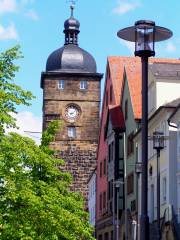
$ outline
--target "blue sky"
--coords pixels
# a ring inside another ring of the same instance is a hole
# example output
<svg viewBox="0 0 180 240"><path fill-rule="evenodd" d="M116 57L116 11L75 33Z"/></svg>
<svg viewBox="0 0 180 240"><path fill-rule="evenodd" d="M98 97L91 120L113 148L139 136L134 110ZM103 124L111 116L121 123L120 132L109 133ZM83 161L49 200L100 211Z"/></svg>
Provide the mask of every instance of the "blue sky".
<svg viewBox="0 0 180 240"><path fill-rule="evenodd" d="M16 78L17 82L24 88L32 91L36 98L32 103L30 108L21 107L18 111L23 112L27 111L32 113L32 117L36 117L40 120L42 113L42 91L40 88L40 80L41 72L45 70L46 59L51 52L64 44L63 23L70 16L69 1L63 0L0 0L0 33L1 51L20 43L24 58L18 62L21 67L21 69ZM153 20L159 25L170 28L174 34L173 38L163 43L156 45L156 57L180 58L180 16L179 12L180 6L180 0L169 1L159 0L99 0L95 1L77 0L74 16L81 22L79 41L79 45L91 53L96 59L99 72L104 73L105 71L107 56L112 55L121 55L132 56L134 47L130 44L119 40L116 36L117 31L122 28L133 25L136 20L145 19Z"/></svg>

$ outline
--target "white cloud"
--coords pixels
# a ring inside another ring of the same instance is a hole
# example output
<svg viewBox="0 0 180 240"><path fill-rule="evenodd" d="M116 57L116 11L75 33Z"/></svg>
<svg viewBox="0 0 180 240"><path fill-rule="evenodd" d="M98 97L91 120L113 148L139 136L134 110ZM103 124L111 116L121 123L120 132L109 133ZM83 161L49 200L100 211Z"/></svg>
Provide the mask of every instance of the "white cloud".
<svg viewBox="0 0 180 240"><path fill-rule="evenodd" d="M28 10L25 14L25 16L26 16L32 19L32 20L37 21L39 18L38 14L32 9Z"/></svg>
<svg viewBox="0 0 180 240"><path fill-rule="evenodd" d="M113 13L116 14L121 15L125 14L130 11L132 11L139 7L140 5L140 3L138 2L132 1L134 2L130 2L126 0L119 0L117 6L113 9Z"/></svg>
<svg viewBox="0 0 180 240"><path fill-rule="evenodd" d="M0 26L0 40L18 40L19 36L18 38L18 34L15 26L14 23L11 23L9 26L5 27L1 25Z"/></svg>
<svg viewBox="0 0 180 240"><path fill-rule="evenodd" d="M167 52L171 53L176 51L176 47L172 42L168 42L166 48Z"/></svg>
<svg viewBox="0 0 180 240"><path fill-rule="evenodd" d="M31 112L20 112L17 114L12 114L12 116L16 118L17 122L16 122L19 129L8 129L7 132L16 132L23 136L26 136L31 138L39 145L40 143L42 127L42 120L41 118L36 116Z"/></svg>
<svg viewBox="0 0 180 240"><path fill-rule="evenodd" d="M132 53L130 54L134 54L135 48L135 43L127 41L120 39L120 43L128 48L128 50Z"/></svg>
<svg viewBox="0 0 180 240"><path fill-rule="evenodd" d="M16 0L0 0L0 14L9 13L16 12L17 10L17 5Z"/></svg>

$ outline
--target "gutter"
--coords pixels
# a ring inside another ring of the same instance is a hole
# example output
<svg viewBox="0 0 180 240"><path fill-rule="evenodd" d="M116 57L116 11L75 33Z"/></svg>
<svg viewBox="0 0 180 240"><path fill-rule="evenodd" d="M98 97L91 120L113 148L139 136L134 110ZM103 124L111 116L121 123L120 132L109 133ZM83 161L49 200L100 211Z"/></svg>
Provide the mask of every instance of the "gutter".
<svg viewBox="0 0 180 240"><path fill-rule="evenodd" d="M167 121L169 126L177 129L178 127L174 125L171 123L171 119L172 119L179 109L180 107L180 103L179 103L168 119Z"/></svg>

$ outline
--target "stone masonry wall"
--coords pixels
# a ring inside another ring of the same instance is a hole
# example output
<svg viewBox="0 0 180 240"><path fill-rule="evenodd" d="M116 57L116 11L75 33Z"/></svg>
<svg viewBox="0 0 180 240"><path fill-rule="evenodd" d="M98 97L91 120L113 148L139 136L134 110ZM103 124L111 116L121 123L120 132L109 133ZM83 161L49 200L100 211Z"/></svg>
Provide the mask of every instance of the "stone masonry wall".
<svg viewBox="0 0 180 240"><path fill-rule="evenodd" d="M72 175L73 179L72 190L78 192L82 193L86 200L88 197L88 183L87 185L88 180L96 165L96 148L94 145L94 150L82 150L78 147L59 152L58 157L63 159L65 161L65 165L63 169L65 171L67 171Z"/></svg>

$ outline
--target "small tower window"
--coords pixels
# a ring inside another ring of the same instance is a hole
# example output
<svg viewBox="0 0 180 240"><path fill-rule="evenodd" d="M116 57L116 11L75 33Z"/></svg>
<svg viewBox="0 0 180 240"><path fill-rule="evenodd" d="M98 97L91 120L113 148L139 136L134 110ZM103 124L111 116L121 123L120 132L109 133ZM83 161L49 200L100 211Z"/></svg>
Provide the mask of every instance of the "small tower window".
<svg viewBox="0 0 180 240"><path fill-rule="evenodd" d="M58 89L64 89L65 81L63 80L59 80L58 85Z"/></svg>
<svg viewBox="0 0 180 240"><path fill-rule="evenodd" d="M83 90L87 89L87 81L80 81L80 89Z"/></svg>
<svg viewBox="0 0 180 240"><path fill-rule="evenodd" d="M71 138L75 138L76 136L76 128L74 127L68 127L68 137Z"/></svg>

